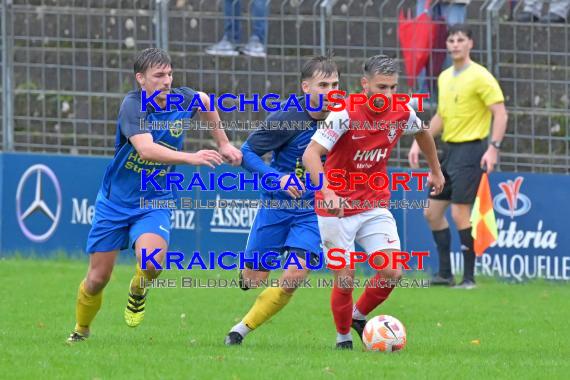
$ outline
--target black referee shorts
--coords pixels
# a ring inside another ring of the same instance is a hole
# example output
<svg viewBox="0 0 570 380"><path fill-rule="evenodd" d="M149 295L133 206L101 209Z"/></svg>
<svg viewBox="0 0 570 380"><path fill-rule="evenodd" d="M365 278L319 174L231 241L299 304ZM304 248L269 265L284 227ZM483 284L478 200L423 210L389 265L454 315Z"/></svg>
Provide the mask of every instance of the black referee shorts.
<svg viewBox="0 0 570 380"><path fill-rule="evenodd" d="M485 139L461 143L444 143L443 150L440 160L442 169L446 182L443 191L438 195L434 196L428 195L429 199L450 201L459 204L473 204L475 200L478 188L483 172L480 165L481 159L488 147L487 140Z"/></svg>

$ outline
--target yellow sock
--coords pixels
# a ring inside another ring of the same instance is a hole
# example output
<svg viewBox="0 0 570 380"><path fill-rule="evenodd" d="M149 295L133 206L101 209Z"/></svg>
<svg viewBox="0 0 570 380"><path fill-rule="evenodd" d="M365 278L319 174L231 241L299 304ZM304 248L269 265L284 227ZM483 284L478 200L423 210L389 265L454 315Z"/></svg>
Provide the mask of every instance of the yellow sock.
<svg viewBox="0 0 570 380"><path fill-rule="evenodd" d="M89 331L89 327L94 318L101 306L103 291L101 291L97 294L91 295L86 292L85 285L85 280L83 280L80 285L78 291L76 307L76 324L75 331L86 335Z"/></svg>
<svg viewBox="0 0 570 380"><path fill-rule="evenodd" d="M257 298L253 306L243 319L243 321L247 327L253 330L268 320L277 313L288 303L292 296L292 294L288 294L281 287L271 287L264 290Z"/></svg>
<svg viewBox="0 0 570 380"><path fill-rule="evenodd" d="M141 269L139 264L137 261L136 267L135 274L131 281L131 291L138 295L143 295L144 291L146 280L152 280L152 278L145 271ZM141 282L142 284L144 286L141 286Z"/></svg>

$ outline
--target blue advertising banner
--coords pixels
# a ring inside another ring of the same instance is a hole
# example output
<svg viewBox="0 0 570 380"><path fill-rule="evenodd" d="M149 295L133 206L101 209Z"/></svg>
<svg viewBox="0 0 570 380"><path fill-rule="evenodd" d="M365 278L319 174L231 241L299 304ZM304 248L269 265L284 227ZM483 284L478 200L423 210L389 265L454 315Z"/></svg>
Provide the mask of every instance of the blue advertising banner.
<svg viewBox="0 0 570 380"><path fill-rule="evenodd" d="M492 173L489 177L495 215L499 232L498 239L476 262L476 274L512 279L519 281L530 278L544 278L552 280L570 280L570 235L564 232L565 220L570 211L570 176L521 173ZM433 239L420 210L407 210L405 218L405 250L430 250L430 257L427 263L429 268L436 270L438 257ZM449 212L447 217L452 229L452 266L455 273L462 273L463 261L458 235L453 226L451 216ZM410 192L409 196L413 198L425 198L425 194Z"/></svg>
<svg viewBox="0 0 570 380"><path fill-rule="evenodd" d="M0 255L5 256L16 252L48 255L59 251L71 255L84 254L86 239L94 213L94 202L109 158L24 154L0 154L1 188ZM518 280L537 277L558 280L570 280L570 236L562 232L563 218L570 213L570 207L567 201L570 187L570 176L509 173L491 173L490 181L500 238L477 262L476 271L480 274ZM200 207L213 206L213 200L225 200L230 207L198 208L184 207L180 199L172 215L172 235L169 250L190 254L194 251L219 253L244 251L249 231L259 208L249 206L248 200L257 200L260 194L248 183L244 191L223 191L216 184L215 191L196 189L179 193L180 198L199 202ZM397 222L403 251L430 251L429 258L424 260L425 270L437 271L437 255L430 231L420 209L391 209ZM424 201L427 192L397 190L392 193L392 200ZM452 262L455 273L461 272L462 258L457 235L453 229ZM209 179L210 169L179 165L176 170L188 178L197 171L203 179ZM223 165L215 170L216 179L222 173L244 173L245 177L251 179L252 175L239 168ZM238 182L228 178L225 185ZM239 200L232 208L231 200Z"/></svg>
<svg viewBox="0 0 570 380"><path fill-rule="evenodd" d="M108 159L97 159L77 157L18 154L2 154L2 187L2 255L13 252L33 252L41 254L59 250L71 253L84 250L86 233L94 213L93 203Z"/></svg>

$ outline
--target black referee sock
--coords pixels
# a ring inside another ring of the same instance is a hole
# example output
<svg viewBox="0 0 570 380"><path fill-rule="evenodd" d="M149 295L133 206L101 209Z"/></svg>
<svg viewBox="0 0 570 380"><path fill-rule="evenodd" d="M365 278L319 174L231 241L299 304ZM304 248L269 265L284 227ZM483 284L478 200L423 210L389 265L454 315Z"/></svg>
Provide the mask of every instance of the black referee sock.
<svg viewBox="0 0 570 380"><path fill-rule="evenodd" d="M460 239L461 243L461 249L463 254L464 262L464 280L469 280L474 281L474 272L475 262L474 243L473 239L471 235L472 228L466 228L468 229L459 230Z"/></svg>
<svg viewBox="0 0 570 380"><path fill-rule="evenodd" d="M451 236L449 227L442 230L436 231L432 231L433 236L437 247L439 258L439 275L444 278L449 278L452 276L451 267L450 256L450 252Z"/></svg>

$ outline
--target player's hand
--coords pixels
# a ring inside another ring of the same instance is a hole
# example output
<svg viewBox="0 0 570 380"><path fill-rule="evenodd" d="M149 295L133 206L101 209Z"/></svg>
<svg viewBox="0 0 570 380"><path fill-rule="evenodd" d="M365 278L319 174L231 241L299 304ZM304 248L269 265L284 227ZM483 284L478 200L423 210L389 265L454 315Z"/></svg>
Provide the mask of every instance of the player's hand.
<svg viewBox="0 0 570 380"><path fill-rule="evenodd" d="M489 147L483 156L482 156L480 164L481 168L487 172L487 173L491 173L494 169L494 166L497 164L498 160L498 153L497 149L492 146L489 146Z"/></svg>
<svg viewBox="0 0 570 380"><path fill-rule="evenodd" d="M333 191L329 191L327 192L323 192L324 200L328 206L332 201L332 207L326 208L327 213L339 217L344 217L344 209L341 204L341 198Z"/></svg>
<svg viewBox="0 0 570 380"><path fill-rule="evenodd" d="M222 164L223 160L222 156L218 152L211 150L201 150L195 153L189 153L189 157L188 164L198 166L208 166L213 169L218 165Z"/></svg>
<svg viewBox="0 0 570 380"><path fill-rule="evenodd" d="M241 151L233 146L231 143L226 143L219 148L219 154L223 157L224 161L229 163L233 166L240 166L242 161L243 156Z"/></svg>
<svg viewBox="0 0 570 380"><path fill-rule="evenodd" d="M417 142L415 141L414 141L408 155L408 158L409 164L412 169L416 169L420 167L419 162L419 156L421 152L421 150Z"/></svg>
<svg viewBox="0 0 570 380"><path fill-rule="evenodd" d="M291 175L284 175L280 180L280 186L282 190L294 199L301 198L305 191L305 189L304 185L301 180L298 180L298 182L301 186L300 190L295 183L296 182L290 182L289 187L288 185L287 190L285 190L285 186L288 182Z"/></svg>
<svg viewBox="0 0 570 380"><path fill-rule="evenodd" d="M443 190L445 183L445 179L443 174L441 170L437 169L439 170L433 172L429 174L427 181L427 186L429 189L433 189L430 193L430 195L436 195L440 194Z"/></svg>

